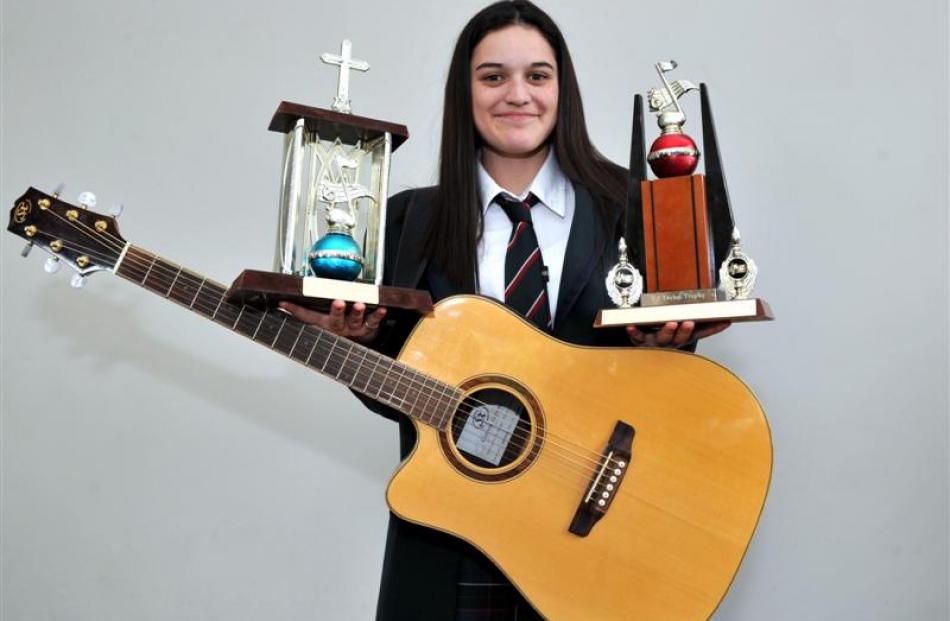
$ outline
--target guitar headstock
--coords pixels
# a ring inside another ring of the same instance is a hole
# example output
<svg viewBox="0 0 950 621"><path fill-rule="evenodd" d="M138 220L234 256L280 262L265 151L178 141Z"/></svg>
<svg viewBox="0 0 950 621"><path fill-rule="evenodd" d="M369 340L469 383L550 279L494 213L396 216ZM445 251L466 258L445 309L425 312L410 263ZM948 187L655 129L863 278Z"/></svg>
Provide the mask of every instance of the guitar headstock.
<svg viewBox="0 0 950 621"><path fill-rule="evenodd" d="M25 239L33 245L40 247L61 261L70 265L82 276L104 269L110 269L115 266L126 244L120 234L114 217L98 214L81 205L76 206L61 200L55 195L50 195L31 187L15 203L10 213L9 231Z"/></svg>

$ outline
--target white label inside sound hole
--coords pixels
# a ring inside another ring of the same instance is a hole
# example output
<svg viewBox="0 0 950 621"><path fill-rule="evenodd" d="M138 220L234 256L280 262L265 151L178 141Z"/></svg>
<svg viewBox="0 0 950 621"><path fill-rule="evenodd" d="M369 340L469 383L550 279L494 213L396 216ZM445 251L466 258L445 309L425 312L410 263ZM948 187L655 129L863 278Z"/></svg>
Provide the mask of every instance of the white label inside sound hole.
<svg viewBox="0 0 950 621"><path fill-rule="evenodd" d="M473 408L457 441L457 447L461 450L497 466L501 461L519 419L517 414L501 406L490 404L485 404Z"/></svg>

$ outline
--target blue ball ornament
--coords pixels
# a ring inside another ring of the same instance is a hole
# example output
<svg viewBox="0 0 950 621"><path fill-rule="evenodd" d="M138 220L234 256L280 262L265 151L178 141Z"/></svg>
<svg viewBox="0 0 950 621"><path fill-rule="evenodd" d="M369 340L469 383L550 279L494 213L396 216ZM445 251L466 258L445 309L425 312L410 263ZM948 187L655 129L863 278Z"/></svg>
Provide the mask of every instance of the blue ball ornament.
<svg viewBox="0 0 950 621"><path fill-rule="evenodd" d="M316 242L309 253L309 264L315 276L319 277L351 281L356 279L362 271L363 265L363 259L360 247L351 236L341 233L329 233Z"/></svg>

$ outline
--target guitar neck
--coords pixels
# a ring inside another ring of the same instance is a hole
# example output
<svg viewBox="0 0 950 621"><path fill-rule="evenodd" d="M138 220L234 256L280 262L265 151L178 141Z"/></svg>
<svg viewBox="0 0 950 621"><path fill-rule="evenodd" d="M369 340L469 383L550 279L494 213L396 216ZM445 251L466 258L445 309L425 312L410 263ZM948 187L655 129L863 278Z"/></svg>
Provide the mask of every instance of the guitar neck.
<svg viewBox="0 0 950 621"><path fill-rule="evenodd" d="M301 322L282 312L229 302L226 298L226 287L140 248L130 244L114 270L116 274L136 284L304 365L373 399L390 406L424 424L442 429L462 398L461 393L455 388L370 349L318 327Z"/></svg>

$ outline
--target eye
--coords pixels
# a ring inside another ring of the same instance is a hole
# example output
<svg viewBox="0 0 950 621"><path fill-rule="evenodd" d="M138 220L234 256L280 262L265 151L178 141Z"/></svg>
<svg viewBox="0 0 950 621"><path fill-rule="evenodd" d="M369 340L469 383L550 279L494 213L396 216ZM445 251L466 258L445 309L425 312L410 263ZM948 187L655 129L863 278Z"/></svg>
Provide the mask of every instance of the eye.
<svg viewBox="0 0 950 621"><path fill-rule="evenodd" d="M533 72L528 75L528 79L533 82L543 82L549 80L551 76L545 72Z"/></svg>
<svg viewBox="0 0 950 621"><path fill-rule="evenodd" d="M484 74L478 78L479 80L485 83L492 84L499 84L504 81L504 75L497 73L492 73L488 74Z"/></svg>

